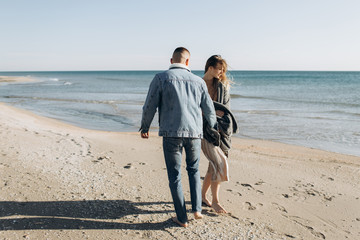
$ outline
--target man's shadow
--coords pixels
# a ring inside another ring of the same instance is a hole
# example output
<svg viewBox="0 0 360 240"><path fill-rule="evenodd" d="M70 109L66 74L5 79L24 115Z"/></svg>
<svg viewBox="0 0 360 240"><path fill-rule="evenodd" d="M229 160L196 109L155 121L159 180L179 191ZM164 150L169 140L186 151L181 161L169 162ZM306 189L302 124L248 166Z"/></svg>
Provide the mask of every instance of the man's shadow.
<svg viewBox="0 0 360 240"><path fill-rule="evenodd" d="M0 231L9 230L47 229L126 229L149 230L161 230L172 225L171 220L167 220L162 222L150 223L145 222L141 223L121 223L108 220L114 220L129 215L158 214L173 212L173 210L145 210L156 205L172 204L172 202L133 202L126 200L93 200L89 201L62 201L40 202L26 202L4 201L0 202ZM22 216L19 218L5 218L10 216Z"/></svg>

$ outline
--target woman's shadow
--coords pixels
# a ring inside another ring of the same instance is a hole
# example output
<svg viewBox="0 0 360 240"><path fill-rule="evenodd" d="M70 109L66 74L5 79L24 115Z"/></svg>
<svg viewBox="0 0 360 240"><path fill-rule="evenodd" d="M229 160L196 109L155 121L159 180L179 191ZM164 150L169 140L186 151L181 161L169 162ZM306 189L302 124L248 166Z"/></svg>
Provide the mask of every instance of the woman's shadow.
<svg viewBox="0 0 360 240"><path fill-rule="evenodd" d="M162 222L150 223L146 222L140 223L126 223L114 221L127 215L160 214L171 212L173 210L166 210L160 207L155 207L162 210L146 210L148 207L154 209L155 205L173 204L170 202L133 202L126 200L95 200L87 201L60 201L38 202L26 202L4 201L0 202L0 231L9 230L47 229L127 229L150 230L161 230L172 225L171 221L167 220ZM15 218L5 218L11 216L18 216Z"/></svg>

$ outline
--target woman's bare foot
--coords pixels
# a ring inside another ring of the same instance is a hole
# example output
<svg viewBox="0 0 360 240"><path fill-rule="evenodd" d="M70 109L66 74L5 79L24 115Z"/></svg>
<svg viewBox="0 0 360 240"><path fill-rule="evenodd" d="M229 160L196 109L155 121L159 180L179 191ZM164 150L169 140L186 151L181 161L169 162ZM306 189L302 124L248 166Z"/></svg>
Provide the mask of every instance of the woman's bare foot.
<svg viewBox="0 0 360 240"><path fill-rule="evenodd" d="M227 213L227 211L221 206L219 202L215 203L212 203L212 207L215 211L217 213Z"/></svg>
<svg viewBox="0 0 360 240"><path fill-rule="evenodd" d="M188 223L182 223L176 218L178 217L174 217L173 216L172 221L176 223L180 226L185 228L188 227Z"/></svg>
<svg viewBox="0 0 360 240"><path fill-rule="evenodd" d="M197 219L203 219L203 215L199 212L194 212L194 218Z"/></svg>
<svg viewBox="0 0 360 240"><path fill-rule="evenodd" d="M211 207L212 204L211 203L208 199L204 198L202 198L202 202L205 206L210 207Z"/></svg>

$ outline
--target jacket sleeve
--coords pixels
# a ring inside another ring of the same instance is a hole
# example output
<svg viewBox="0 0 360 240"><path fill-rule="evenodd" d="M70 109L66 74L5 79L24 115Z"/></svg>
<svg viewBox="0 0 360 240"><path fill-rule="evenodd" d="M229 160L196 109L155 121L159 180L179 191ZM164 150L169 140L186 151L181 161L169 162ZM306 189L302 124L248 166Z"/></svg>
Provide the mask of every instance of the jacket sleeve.
<svg viewBox="0 0 360 240"><path fill-rule="evenodd" d="M161 92L160 79L157 74L152 81L149 88L145 103L144 103L142 115L141 126L139 130L140 132L140 129L142 133L148 132L152 121L156 112L156 110L159 106L161 98Z"/></svg>
<svg viewBox="0 0 360 240"><path fill-rule="evenodd" d="M207 90L205 83L202 86L202 90L201 103L200 105L203 112L204 117L212 128L216 128L217 130L217 123L215 111L214 107L213 102L210 97Z"/></svg>
<svg viewBox="0 0 360 240"><path fill-rule="evenodd" d="M227 90L225 86L224 86L223 87L223 103L229 110L230 108L230 93L228 88Z"/></svg>

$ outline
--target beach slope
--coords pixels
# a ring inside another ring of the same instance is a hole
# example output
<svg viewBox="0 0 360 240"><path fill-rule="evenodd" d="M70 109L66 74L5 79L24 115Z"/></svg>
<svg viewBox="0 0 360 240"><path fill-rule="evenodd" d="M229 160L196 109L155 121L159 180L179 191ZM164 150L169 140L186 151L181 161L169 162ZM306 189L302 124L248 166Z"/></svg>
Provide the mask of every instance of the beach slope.
<svg viewBox="0 0 360 240"><path fill-rule="evenodd" d="M266 141L247 140L234 138L229 160L230 172L230 181L221 185L221 202L231 214L217 215L209 207L204 207L203 212L205 218L201 220L191 220L187 229L181 228L171 221L174 212L167 181L166 171L161 148L161 139L156 132L151 132L150 139L141 139L138 133L121 133L86 130L0 103L0 239L202 239L360 239L360 157L344 155L301 147ZM190 201L185 165L182 170L186 201ZM202 154L201 164L201 177L205 175L208 162Z"/></svg>

